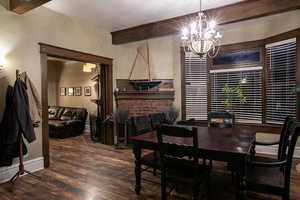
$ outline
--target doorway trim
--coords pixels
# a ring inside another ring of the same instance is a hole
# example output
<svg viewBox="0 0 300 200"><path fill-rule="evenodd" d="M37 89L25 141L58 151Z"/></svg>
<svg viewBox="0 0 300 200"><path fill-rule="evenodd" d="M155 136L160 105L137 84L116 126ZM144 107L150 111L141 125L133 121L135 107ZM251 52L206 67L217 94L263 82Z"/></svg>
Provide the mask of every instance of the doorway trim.
<svg viewBox="0 0 300 200"><path fill-rule="evenodd" d="M68 49L47 44L43 43L39 43L40 47L41 76L42 88L42 148L44 160L44 167L47 168L50 166L49 136L48 125L48 66L47 61L49 56L52 57L67 59L82 62L98 64L106 67L107 71L107 90L106 98L107 96L106 103L105 116L113 112L113 68L112 70L113 64L113 59L73 50ZM107 136L106 140L107 144L113 144L113 130L107 132Z"/></svg>

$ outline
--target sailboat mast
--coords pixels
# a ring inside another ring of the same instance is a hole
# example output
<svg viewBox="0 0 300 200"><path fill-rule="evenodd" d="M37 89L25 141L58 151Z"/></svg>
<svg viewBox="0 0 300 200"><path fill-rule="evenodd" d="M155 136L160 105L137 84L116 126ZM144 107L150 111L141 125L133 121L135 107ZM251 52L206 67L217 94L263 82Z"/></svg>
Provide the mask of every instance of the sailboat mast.
<svg viewBox="0 0 300 200"><path fill-rule="evenodd" d="M147 56L148 69L149 75L148 76L150 81L152 81L151 73L150 69L151 70L150 64L149 51L149 46L147 42L147 53L148 51Z"/></svg>
<svg viewBox="0 0 300 200"><path fill-rule="evenodd" d="M131 69L130 76L129 74L129 79L130 81L134 68L135 65L137 60L138 54L137 54L134 61L133 66Z"/></svg>

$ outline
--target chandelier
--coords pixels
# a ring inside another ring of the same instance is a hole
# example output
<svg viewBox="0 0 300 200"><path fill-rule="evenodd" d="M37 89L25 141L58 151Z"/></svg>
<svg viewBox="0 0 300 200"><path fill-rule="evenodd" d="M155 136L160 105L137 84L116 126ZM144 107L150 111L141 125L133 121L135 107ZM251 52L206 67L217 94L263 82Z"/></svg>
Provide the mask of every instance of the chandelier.
<svg viewBox="0 0 300 200"><path fill-rule="evenodd" d="M207 54L210 57L215 57L217 54L219 49L220 41L221 37L222 39L222 35L215 29L217 24L214 20L208 21L208 18L202 10L202 0L200 0L200 11L196 20L192 22L189 26L182 29L182 34L181 38L183 47L185 52L191 52L202 57Z"/></svg>

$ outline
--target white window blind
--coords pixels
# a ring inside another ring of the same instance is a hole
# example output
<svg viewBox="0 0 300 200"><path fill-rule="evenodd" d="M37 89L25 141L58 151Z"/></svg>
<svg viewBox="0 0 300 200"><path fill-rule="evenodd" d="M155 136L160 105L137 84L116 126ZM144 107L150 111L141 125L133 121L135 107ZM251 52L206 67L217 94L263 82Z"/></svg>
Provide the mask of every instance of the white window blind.
<svg viewBox="0 0 300 200"><path fill-rule="evenodd" d="M226 94L223 90L226 84L231 88L235 88L239 85L243 92L243 93L246 98L246 103L241 105L239 99L235 94L232 100L234 106L233 111L235 115L236 122L249 123L262 123L262 66L246 66L246 65L239 68L226 69L218 70L210 70L211 78L211 106L212 112L225 111L224 101L228 98Z"/></svg>
<svg viewBox="0 0 300 200"><path fill-rule="evenodd" d="M186 93L185 97L186 107L186 119L194 118L197 120L207 120L207 63L205 57L201 58L199 56L189 53L185 54L185 89Z"/></svg>
<svg viewBox="0 0 300 200"><path fill-rule="evenodd" d="M266 45L266 53L265 57L266 63L266 67L268 67L268 73L267 96L267 105L266 122L279 124L283 122L286 116L296 117L296 95L293 90L295 88L296 84L296 39L290 39L284 41Z"/></svg>

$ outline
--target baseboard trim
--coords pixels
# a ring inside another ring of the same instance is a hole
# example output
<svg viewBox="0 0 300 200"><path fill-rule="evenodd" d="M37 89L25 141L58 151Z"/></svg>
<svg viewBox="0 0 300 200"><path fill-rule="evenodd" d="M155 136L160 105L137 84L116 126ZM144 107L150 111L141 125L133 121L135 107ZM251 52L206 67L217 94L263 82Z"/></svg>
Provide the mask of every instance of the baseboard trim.
<svg viewBox="0 0 300 200"><path fill-rule="evenodd" d="M11 166L7 167L4 167L0 168L0 183L3 183L8 181L16 174L19 169L19 163L16 163ZM25 169L29 171L30 172L35 172L44 169L44 158L42 157L37 158L32 160L26 161L25 160L24 165Z"/></svg>
<svg viewBox="0 0 300 200"><path fill-rule="evenodd" d="M257 153L271 155L277 155L277 153L278 145L271 146L267 146L257 145L255 147ZM300 147L296 147L295 150L294 154L294 158L300 158Z"/></svg>

